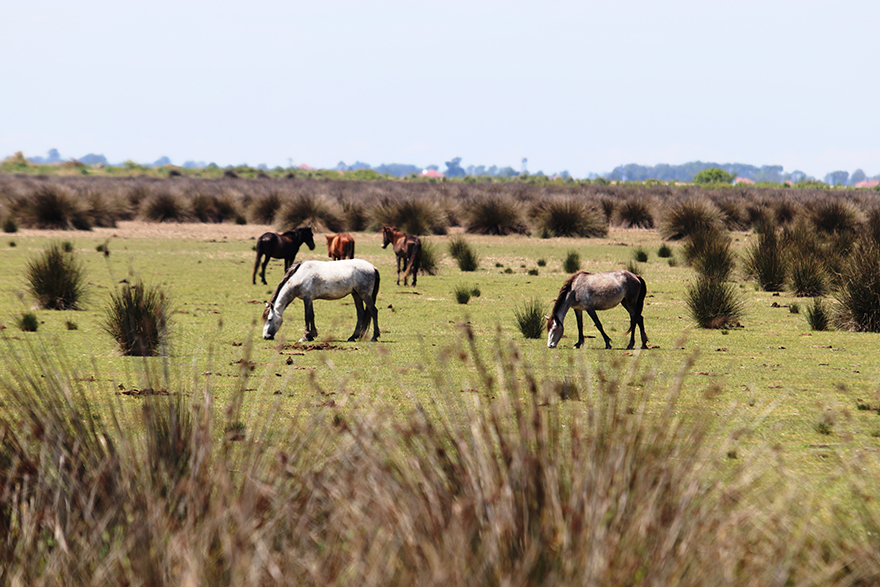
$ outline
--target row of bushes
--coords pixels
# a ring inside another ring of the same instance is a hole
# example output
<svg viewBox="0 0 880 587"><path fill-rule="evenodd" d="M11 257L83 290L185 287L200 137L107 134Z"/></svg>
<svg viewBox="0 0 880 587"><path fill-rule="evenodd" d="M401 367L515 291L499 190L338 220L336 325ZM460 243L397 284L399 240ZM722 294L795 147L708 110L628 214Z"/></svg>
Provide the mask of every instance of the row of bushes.
<svg viewBox="0 0 880 587"><path fill-rule="evenodd" d="M475 387L466 394L437 380L436 403L401 414L400 406L352 405L305 411L288 422L274 420L279 413L244 391L249 370L243 366L241 392L225 406L216 405L210 384L190 388L150 372L136 402L119 395L112 418L99 418L82 383L62 375L76 371L46 355L26 363L41 365L38 374L8 358L0 386L0 585L364 585L763 585L865 585L880 582L876 529L880 516L874 461L854 462L835 481L851 484L858 508L818 508L812 487L777 465L779 455L752 442L748 428L713 432L711 418L680 418L677 406L681 380L663 386L637 365L605 364L596 374L573 367L563 375L536 376L543 371L523 364L515 348L498 347L495 361L476 355L473 332L466 332L459 351L442 357L474 366ZM644 409L658 394L665 398L663 409ZM312 397L308 390L297 388L295 396Z"/></svg>
<svg viewBox="0 0 880 587"><path fill-rule="evenodd" d="M695 227L687 225L688 209L703 208L699 217L727 230L746 230L768 219L785 225L804 218L822 232L860 224L880 214L880 201L876 192L751 188L714 190L692 186L595 185L469 184L438 184L385 181L321 180L295 178L286 180L114 178L38 177L0 174L0 221L6 231L18 227L80 229L113 225L120 220L222 222L273 224L280 230L304 224L331 231L366 231L388 223L412 234L444 234L451 226L462 226L467 232L492 235L529 234L544 237L558 236L603 237L611 225L629 228L659 228L665 238L680 238Z"/></svg>

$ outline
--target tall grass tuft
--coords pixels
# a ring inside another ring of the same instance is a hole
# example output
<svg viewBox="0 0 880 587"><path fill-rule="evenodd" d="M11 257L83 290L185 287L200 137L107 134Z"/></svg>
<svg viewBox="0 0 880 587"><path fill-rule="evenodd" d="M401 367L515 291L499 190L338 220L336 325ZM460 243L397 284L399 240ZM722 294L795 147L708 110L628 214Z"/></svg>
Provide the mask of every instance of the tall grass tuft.
<svg viewBox="0 0 880 587"><path fill-rule="evenodd" d="M111 299L101 326L116 342L120 351L126 356L153 356L167 348L168 336L168 302L164 293L159 287L145 285L140 280L133 285L126 284L118 291L111 294Z"/></svg>
<svg viewBox="0 0 880 587"><path fill-rule="evenodd" d="M529 229L523 221L519 205L514 199L505 196L492 194L487 196L474 198L468 201L466 207L466 231L470 233L494 235L527 234Z"/></svg>
<svg viewBox="0 0 880 587"><path fill-rule="evenodd" d="M640 228L649 229L654 228L655 224L654 217L652 212L653 202L642 198L631 197L621 202L615 211L615 219L617 224L625 228Z"/></svg>
<svg viewBox="0 0 880 587"><path fill-rule="evenodd" d="M603 213L582 198L570 197L552 198L543 204L538 214L539 229L557 237L573 237L598 238L606 236L608 232L608 222Z"/></svg>
<svg viewBox="0 0 880 587"><path fill-rule="evenodd" d="M439 205L435 200L410 196L387 196L382 198L376 203L371 211L372 223L371 227L377 229L384 225L396 226L405 233L418 235L435 234L446 234L448 227L448 219Z"/></svg>
<svg viewBox="0 0 880 587"><path fill-rule="evenodd" d="M23 313L17 317L16 322L19 329L25 332L37 332L39 325L39 321L37 315L33 312L27 312Z"/></svg>
<svg viewBox="0 0 880 587"><path fill-rule="evenodd" d="M307 193L301 193L287 200L282 204L275 217L275 226L282 231L301 226L312 226L315 230L337 232L344 230L344 218L340 204L326 196Z"/></svg>
<svg viewBox="0 0 880 587"><path fill-rule="evenodd" d="M880 245L867 238L860 241L849 256L843 268L839 289L836 293L837 307L834 324L840 329L858 332L880 332Z"/></svg>
<svg viewBox="0 0 880 587"><path fill-rule="evenodd" d="M466 272L476 271L479 265L479 258L477 253L473 247L462 237L456 236L449 241L449 253L456 261L460 270Z"/></svg>
<svg viewBox="0 0 880 587"><path fill-rule="evenodd" d="M812 330L819 331L827 331L831 321L831 316L828 308L823 299L815 296L811 305L806 306L806 319Z"/></svg>
<svg viewBox="0 0 880 587"><path fill-rule="evenodd" d="M421 238L422 245L419 269L420 273L428 275L437 275L439 271L439 254L437 248L433 242L425 238Z"/></svg>
<svg viewBox="0 0 880 587"><path fill-rule="evenodd" d="M463 305L468 303L471 297L472 293L472 287L468 285L464 284L456 284L453 288L453 296L458 304L462 304Z"/></svg>
<svg viewBox="0 0 880 587"><path fill-rule="evenodd" d="M716 229L694 232L689 236L682 249L685 258L701 276L718 281L728 281L736 266L735 254L732 249L731 237L726 233Z"/></svg>
<svg viewBox="0 0 880 587"><path fill-rule="evenodd" d="M37 187L29 197L25 197L21 203L20 219L25 226L41 229L69 229L88 230L92 228L87 212L69 189L59 184L47 184Z"/></svg>
<svg viewBox="0 0 880 587"><path fill-rule="evenodd" d="M74 252L65 250L64 244L52 243L40 256L27 262L25 272L28 292L34 297L41 308L57 310L76 310L80 308L88 289L85 266Z"/></svg>
<svg viewBox="0 0 880 587"><path fill-rule="evenodd" d="M744 303L735 285L731 283L701 276L696 282L687 287L685 297L686 304L694 321L702 328L714 329L729 328L738 326L744 312Z"/></svg>
<svg viewBox="0 0 880 587"><path fill-rule="evenodd" d="M247 216L251 223L271 225L274 224L276 215L281 207L283 202L282 193L278 190L272 190L264 195L256 197L251 200L247 209Z"/></svg>
<svg viewBox="0 0 880 587"><path fill-rule="evenodd" d="M760 287L765 291L782 291L785 283L788 265L786 253L783 248L781 240L774 225L769 222L761 223L756 227L757 241L746 249L744 264L744 270L747 275L757 280Z"/></svg>
<svg viewBox="0 0 880 587"><path fill-rule="evenodd" d="M712 232L720 230L722 225L720 212L710 200L702 198L690 198L676 201L668 205L668 209L661 222L659 230L662 237L667 240L679 240L698 233Z"/></svg>
<svg viewBox="0 0 880 587"><path fill-rule="evenodd" d="M862 223L862 215L853 203L838 197L839 198L825 198L814 201L810 210L810 217L816 230L822 233L831 234L844 232L855 234L859 229Z"/></svg>
<svg viewBox="0 0 880 587"><path fill-rule="evenodd" d="M561 266L566 273L574 273L580 270L581 264L579 253L575 250L568 250Z"/></svg>
<svg viewBox="0 0 880 587"><path fill-rule="evenodd" d="M183 197L168 190L164 189L159 189L147 198L140 206L140 213L143 218L150 221L159 222L183 222L189 218L189 212Z"/></svg>
<svg viewBox="0 0 880 587"><path fill-rule="evenodd" d="M523 336L528 339L537 339L541 337L544 332L546 322L544 305L537 297L533 297L515 306L514 311L514 316L517 327Z"/></svg>

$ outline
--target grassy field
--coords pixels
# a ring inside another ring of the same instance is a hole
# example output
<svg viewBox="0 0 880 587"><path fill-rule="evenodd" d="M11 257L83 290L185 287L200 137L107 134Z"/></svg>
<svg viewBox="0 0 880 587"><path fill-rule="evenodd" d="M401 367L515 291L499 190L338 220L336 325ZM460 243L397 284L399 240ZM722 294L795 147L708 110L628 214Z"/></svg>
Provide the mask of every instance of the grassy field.
<svg viewBox="0 0 880 587"><path fill-rule="evenodd" d="M833 471L828 457L837 450L880 449L880 420L875 409L880 403L880 359L875 351L878 334L810 331L804 315L808 300L760 291L745 281L739 286L747 307L741 329L711 330L695 329L683 300L686 287L695 275L679 258L675 268L655 254L661 242L654 230L615 230L604 239L540 239L521 236L466 236L480 254L480 268L474 273L461 273L445 250L450 236L425 237L441 256L439 275L421 277L418 289L396 286L393 253L382 249L379 234L356 233L358 255L376 265L382 274L379 302L380 343L345 343L355 324L352 300L316 302L317 346L295 344L303 332L302 305L297 301L285 312L285 322L275 342L261 339L259 316L281 274L281 261L273 261L267 272L270 286L252 285L253 241L261 227L239 227L232 238L216 227L208 236L191 238L158 235L151 238L111 236L125 233L125 223L118 229L100 229L96 234L23 232L3 238L0 260L0 310L8 349L29 357L28 348L43 347L58 353L86 386L97 405L140 400L115 394L164 384L146 380L147 364L159 372L160 359L122 358L100 325L112 290L124 278L162 286L170 298L173 310L170 359L163 366L182 390L209 383L221 405L242 385L255 406L279 399L280 413L292 413L308 406L343 405L349 402L391 402L405 413L416 403L431 404L438 376L450 394L479 388L471 360L440 362L442 357L463 352L462 325L470 325L483 359L492 359L499 348L514 345L526 364L552 382L583 370L593 376L575 383L583 392L595 387L600 370L622 361L656 373L659 381L670 381L691 356L696 360L687 372L680 409L685 417L718 418L718 434L726 434L731 423L725 416L736 406L737 426L760 418L752 436L742 438L739 453L746 454L753 443L779 443L799 471ZM641 353L624 350L628 320L622 307L599 314L616 348L606 352L589 320L585 320L586 348L572 349L576 334L574 316L568 315L566 333L558 349L547 350L545 337L527 341L518 331L512 314L516 305L535 296L549 309L565 277L561 264L567 250L579 251L583 270L602 271L626 267L638 246L650 255L639 267L649 287L644 318L651 348ZM70 240L87 268L90 287L85 311L36 311L41 325L35 334L15 329L15 316L33 305L24 291L24 265L52 241ZM465 305L456 303L452 290L459 284L478 286L481 295ZM316 251L301 250L299 259L326 258L319 236ZM734 232L736 249L741 250L752 236ZM110 256L95 250L107 241ZM247 378L242 373L249 360L254 368ZM191 225L192 235L198 235L203 225Z"/></svg>

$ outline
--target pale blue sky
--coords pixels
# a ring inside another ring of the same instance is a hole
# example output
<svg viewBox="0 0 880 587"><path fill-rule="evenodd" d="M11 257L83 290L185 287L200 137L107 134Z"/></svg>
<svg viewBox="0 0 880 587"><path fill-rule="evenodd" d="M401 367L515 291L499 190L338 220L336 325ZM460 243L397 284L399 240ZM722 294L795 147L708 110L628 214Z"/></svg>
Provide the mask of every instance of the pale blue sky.
<svg viewBox="0 0 880 587"><path fill-rule="evenodd" d="M28 156L43 155L54 146L66 157L102 152L112 163L128 159L147 163L167 154L176 165L191 159L221 164L287 165L288 161L332 168L338 162L439 164L459 155L463 165L518 166L528 156L530 171L568 171L577 177L609 171L618 164L682 163L695 160L780 165L819 177L835 169L880 174L880 34L880 2L864 0L614 1L479 2L454 0L438 3L392 1L248 2L142 1L8 2L0 14L0 158L21 150Z"/></svg>

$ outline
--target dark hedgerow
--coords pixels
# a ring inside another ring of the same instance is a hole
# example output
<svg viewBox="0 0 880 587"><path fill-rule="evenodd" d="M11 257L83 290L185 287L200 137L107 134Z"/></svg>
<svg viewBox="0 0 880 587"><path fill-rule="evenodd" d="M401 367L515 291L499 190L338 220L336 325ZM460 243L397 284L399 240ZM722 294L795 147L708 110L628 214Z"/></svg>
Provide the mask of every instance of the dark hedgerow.
<svg viewBox="0 0 880 587"><path fill-rule="evenodd" d="M158 287L145 285L139 281L133 285L125 284L121 290L111 294L111 302L102 325L103 330L113 337L122 353L127 356L152 356L157 354L159 350L167 346L167 327L168 305L165 293Z"/></svg>
<svg viewBox="0 0 880 587"><path fill-rule="evenodd" d="M65 250L64 244L53 243L39 257L28 261L26 267L26 278L28 291L32 294L41 308L59 310L79 310L87 289L85 267L74 252Z"/></svg>
<svg viewBox="0 0 880 587"><path fill-rule="evenodd" d="M514 309L514 314L516 323L519 330L526 339L539 339L543 333L546 323L544 306L540 300L534 297L520 304L517 304Z"/></svg>
<svg viewBox="0 0 880 587"><path fill-rule="evenodd" d="M717 329L722 328L729 328L738 326L744 311L744 304L735 285L731 283L707 278L701 276L696 282L687 288L685 300L692 317L701 328Z"/></svg>

